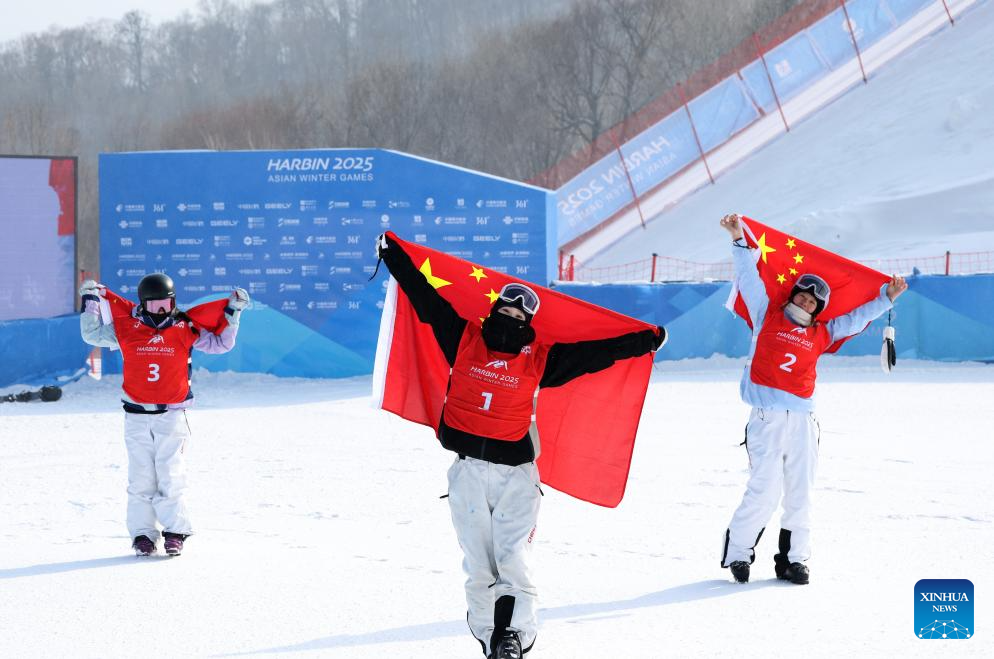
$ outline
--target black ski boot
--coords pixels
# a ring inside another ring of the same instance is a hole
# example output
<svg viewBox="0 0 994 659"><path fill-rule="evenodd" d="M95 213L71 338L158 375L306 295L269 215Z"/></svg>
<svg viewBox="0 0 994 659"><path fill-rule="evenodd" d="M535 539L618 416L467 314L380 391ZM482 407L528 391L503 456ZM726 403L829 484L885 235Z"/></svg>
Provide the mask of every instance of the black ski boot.
<svg viewBox="0 0 994 659"><path fill-rule="evenodd" d="M503 636L496 645L490 659L522 659L523 656L519 637L517 633L512 631L506 631Z"/></svg>
<svg viewBox="0 0 994 659"><path fill-rule="evenodd" d="M795 562L790 564L781 570L778 566L776 571L778 579L783 580L790 581L795 584L802 585L809 583L809 568L804 564L799 562Z"/></svg>
<svg viewBox="0 0 994 659"><path fill-rule="evenodd" d="M746 583L749 581L750 573L750 564L745 561L734 561L729 566L732 575L737 583Z"/></svg>

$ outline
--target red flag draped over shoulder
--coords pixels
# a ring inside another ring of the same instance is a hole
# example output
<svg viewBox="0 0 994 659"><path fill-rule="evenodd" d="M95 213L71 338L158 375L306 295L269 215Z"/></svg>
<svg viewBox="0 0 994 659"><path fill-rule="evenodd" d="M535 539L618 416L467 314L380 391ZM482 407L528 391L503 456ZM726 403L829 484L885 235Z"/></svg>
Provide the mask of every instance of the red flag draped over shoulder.
<svg viewBox="0 0 994 659"><path fill-rule="evenodd" d="M777 308L786 302L797 278L804 274L814 274L824 279L831 289L829 304L817 317L817 321L824 322L845 314L877 297L881 286L891 278L870 268L771 228L746 216L740 219L747 244L756 249L757 267L770 301L769 308ZM752 327L744 301L733 287L734 303L732 309ZM833 343L827 352L835 352L850 336Z"/></svg>
<svg viewBox="0 0 994 659"><path fill-rule="evenodd" d="M580 377L560 387L540 389L536 416L540 446L538 464L542 482L576 498L612 508L620 503L626 486L636 433L651 372L652 354L619 361L607 369ZM449 375L449 366L428 324L421 323L406 296L391 278L382 317L374 373L374 400L385 410L437 430ZM390 233L424 276L461 317L480 325L505 284L520 280L417 244L405 242ZM541 298L541 309L532 322L539 342L547 344L609 338L654 326L528 282Z"/></svg>
<svg viewBox="0 0 994 659"><path fill-rule="evenodd" d="M198 328L217 334L224 330L227 325L227 320L225 316L225 309L228 302L226 297L222 299L208 302L197 305L185 311L186 314ZM109 309L109 317L104 321L130 316L136 304L120 296L108 289L104 289L104 299Z"/></svg>

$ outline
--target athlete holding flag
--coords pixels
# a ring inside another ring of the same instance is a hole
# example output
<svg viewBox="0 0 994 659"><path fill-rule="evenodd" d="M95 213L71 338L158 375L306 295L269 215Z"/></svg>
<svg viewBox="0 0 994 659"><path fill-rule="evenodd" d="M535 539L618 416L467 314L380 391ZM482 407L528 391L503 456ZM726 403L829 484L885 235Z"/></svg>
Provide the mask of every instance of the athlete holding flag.
<svg viewBox="0 0 994 659"><path fill-rule="evenodd" d="M750 474L745 494L726 531L721 564L741 583L748 582L755 548L782 495L784 510L775 561L776 577L798 584L809 583L809 570L805 563L810 557L810 514L811 494L818 458L819 430L813 410L817 360L823 353L833 351L846 339L857 334L892 307L893 301L908 288L902 277L890 278L809 245L802 246L806 254L799 253L802 242L769 229L757 240L744 236L742 218L732 213L722 218L719 224L731 234L737 289L746 310L735 307L752 327L751 354L740 383L741 399L753 407L746 430L746 447L749 456ZM826 280L831 274L846 283L846 300L872 298L861 305L843 303L835 307L851 310L822 323L816 319L829 306L832 292ZM798 272L814 254L824 261L820 274ZM769 269L763 267L776 251L788 257ZM771 299L770 291L784 291L786 298Z"/></svg>
<svg viewBox="0 0 994 659"><path fill-rule="evenodd" d="M532 429L536 389L562 386L578 377L611 368L618 361L642 356L658 349L667 338L664 328L645 329L610 338L569 343L543 341L531 324L543 305L533 288L517 281L502 286L481 325L461 316L419 270L401 244L387 233L377 239L376 250L412 306L420 324L428 324L448 366L448 379L436 433L443 448L458 454L448 473L448 496L452 520L464 557L468 626L488 658L495 659L519 659L532 648L537 634L536 593L528 563L541 497L536 441Z"/></svg>
<svg viewBox="0 0 994 659"><path fill-rule="evenodd" d="M125 412L125 445L129 456L127 524L133 548L139 557L154 554L160 533L157 522L163 527L164 549L167 555L179 556L192 528L184 498L186 486L184 451L190 432L185 410L194 400L190 387L191 351L195 349L211 354L222 354L234 348L241 311L248 305L249 297L244 289L236 288L227 299L206 303L184 312L177 309L173 282L166 274L155 273L144 276L138 286L138 306L116 295L92 280L85 281L80 288L83 308L80 319L83 341L94 346L121 349L123 359L123 405Z"/></svg>

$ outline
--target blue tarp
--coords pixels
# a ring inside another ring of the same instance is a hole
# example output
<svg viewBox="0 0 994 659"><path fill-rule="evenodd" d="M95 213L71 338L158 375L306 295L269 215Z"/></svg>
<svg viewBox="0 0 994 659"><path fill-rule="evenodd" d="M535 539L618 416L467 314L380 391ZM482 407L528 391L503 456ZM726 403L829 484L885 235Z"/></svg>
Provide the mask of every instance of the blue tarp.
<svg viewBox="0 0 994 659"><path fill-rule="evenodd" d="M59 375L68 375L84 366L91 348L81 340L78 315L72 314L48 319L13 320L0 322L0 387L16 384L36 385L53 384Z"/></svg>
<svg viewBox="0 0 994 659"><path fill-rule="evenodd" d="M656 359L672 360L709 357L716 354L737 357L748 355L750 333L745 323L724 307L730 288L730 283L618 284L602 285L568 283L557 287L562 292L654 324L664 324L670 333L670 341ZM898 357L948 361L994 361L994 275L928 276L909 278L909 290L897 301L891 321L896 329ZM847 342L837 354L850 356L879 354L886 315L876 321L863 333Z"/></svg>

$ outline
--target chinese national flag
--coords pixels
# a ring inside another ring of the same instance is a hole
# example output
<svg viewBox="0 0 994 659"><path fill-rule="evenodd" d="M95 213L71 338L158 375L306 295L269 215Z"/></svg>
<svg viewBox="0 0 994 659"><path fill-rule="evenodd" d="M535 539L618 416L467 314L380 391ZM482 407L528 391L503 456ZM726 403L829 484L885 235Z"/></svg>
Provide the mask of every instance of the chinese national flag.
<svg viewBox="0 0 994 659"><path fill-rule="evenodd" d="M227 305L227 298L203 303L185 311L186 315L191 319L198 328L206 330L214 334L219 334L227 325L224 311ZM135 303L120 296L108 289L104 289L104 295L101 301L101 312L104 324L111 324L115 318L131 316Z"/></svg>
<svg viewBox="0 0 994 659"><path fill-rule="evenodd" d="M825 280L831 289L829 304L816 318L822 323L848 313L878 296L881 285L890 281L889 277L877 271L771 228L747 217L740 218L747 244L756 249L757 266L759 274L765 285L770 309L778 308L786 302L796 279L803 274L814 274ZM752 326L744 301L733 286L734 303L733 310ZM827 352L836 352L849 337L833 343Z"/></svg>
<svg viewBox="0 0 994 659"><path fill-rule="evenodd" d="M536 415L541 454L537 460L542 482L579 499L609 507L617 506L624 495L636 434L651 371L652 354L623 360L600 372L584 375L562 386L539 390ZM383 311L374 370L373 395L376 406L437 431L449 376L449 366L428 324L421 323L405 294L391 277ZM424 276L461 317L481 325L504 284L520 280L416 244L403 241L390 233ZM532 323L540 343L550 343L602 339L655 327L634 319L527 282L539 296L542 304Z"/></svg>

